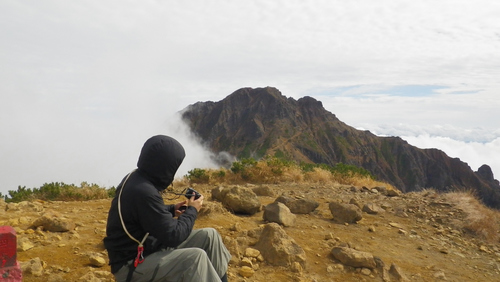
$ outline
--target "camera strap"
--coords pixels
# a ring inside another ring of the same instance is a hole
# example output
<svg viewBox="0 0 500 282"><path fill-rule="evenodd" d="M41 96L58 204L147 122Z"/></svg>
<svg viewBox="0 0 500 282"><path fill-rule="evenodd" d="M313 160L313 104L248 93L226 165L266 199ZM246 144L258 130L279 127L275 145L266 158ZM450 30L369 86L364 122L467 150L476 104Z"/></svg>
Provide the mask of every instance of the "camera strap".
<svg viewBox="0 0 500 282"><path fill-rule="evenodd" d="M136 170L134 170L128 174L123 183L118 197L118 211L121 223L123 228L128 237L139 244L138 245L137 255L134 261L132 267L132 263L129 267L129 272L127 276L127 281L130 281L132 277L134 269L141 263L144 261L144 254L143 256L144 249L143 245L145 241L149 234L150 233L146 233L142 241L140 241L131 235L128 231L125 225L121 211L121 196L124 189L126 183L130 176Z"/></svg>

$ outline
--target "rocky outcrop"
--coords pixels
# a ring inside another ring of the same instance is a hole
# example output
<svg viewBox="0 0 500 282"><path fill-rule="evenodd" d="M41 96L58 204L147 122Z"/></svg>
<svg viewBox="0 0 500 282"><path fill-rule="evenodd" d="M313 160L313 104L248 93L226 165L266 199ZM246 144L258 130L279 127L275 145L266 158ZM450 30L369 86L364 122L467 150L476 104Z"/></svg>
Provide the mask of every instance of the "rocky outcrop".
<svg viewBox="0 0 500 282"><path fill-rule="evenodd" d="M297 161L334 165L340 162L346 164L363 167L381 180L391 183L404 192L417 191L427 188L432 188L444 191L458 189L473 189L488 206L500 208L500 184L494 179L489 166L483 166L476 172L458 158L451 158L438 149L420 149L410 145L399 137L378 137L368 131L357 130L341 121L333 114L324 109L321 102L309 97L304 97L297 100L285 97L277 88L267 87L265 88L241 88L219 102L199 102L189 106L182 111L182 117L194 133L207 143L208 147L215 152L225 151L235 156L259 158L266 155L285 155Z"/></svg>

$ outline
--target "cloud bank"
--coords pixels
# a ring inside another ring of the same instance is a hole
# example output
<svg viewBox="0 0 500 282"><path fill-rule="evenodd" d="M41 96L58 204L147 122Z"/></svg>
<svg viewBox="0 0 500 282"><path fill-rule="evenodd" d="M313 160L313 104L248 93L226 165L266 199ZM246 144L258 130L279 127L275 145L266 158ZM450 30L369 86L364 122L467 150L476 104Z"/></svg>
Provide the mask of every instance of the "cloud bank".
<svg viewBox="0 0 500 282"><path fill-rule="evenodd" d="M277 87L285 95L296 99L308 95L322 101L326 109L351 126L368 129L382 135L427 136L439 146L439 137L447 137L459 143L448 143L450 150L483 144L492 152L488 155L476 153L500 175L494 156L500 155L497 145L499 112L500 26L500 2L494 0L420 1L368 1L279 0L275 1L142 1L138 2L108 1L19 1L0 1L0 96L0 192L16 189L18 185L34 187L53 181L76 183L87 181L109 186L117 184L124 174L134 168L140 148L146 139L155 134L177 135L196 158L187 161L178 176L198 165L210 165L201 145L192 142L192 137L164 124L175 120L170 115L197 101L218 101L241 87Z"/></svg>

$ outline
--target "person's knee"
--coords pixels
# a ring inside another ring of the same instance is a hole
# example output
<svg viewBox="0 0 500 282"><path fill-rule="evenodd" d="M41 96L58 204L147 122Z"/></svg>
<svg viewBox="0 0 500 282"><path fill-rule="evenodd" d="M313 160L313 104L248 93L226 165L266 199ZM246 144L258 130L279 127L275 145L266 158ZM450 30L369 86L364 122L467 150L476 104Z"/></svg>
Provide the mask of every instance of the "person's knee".
<svg viewBox="0 0 500 282"><path fill-rule="evenodd" d="M185 258L189 258L192 262L203 260L207 257L207 256L206 252L202 249L198 248L188 248L182 250L185 256Z"/></svg>
<svg viewBox="0 0 500 282"><path fill-rule="evenodd" d="M202 228L201 231L202 232L204 236L211 238L215 238L220 236L216 229L208 227L209 228Z"/></svg>

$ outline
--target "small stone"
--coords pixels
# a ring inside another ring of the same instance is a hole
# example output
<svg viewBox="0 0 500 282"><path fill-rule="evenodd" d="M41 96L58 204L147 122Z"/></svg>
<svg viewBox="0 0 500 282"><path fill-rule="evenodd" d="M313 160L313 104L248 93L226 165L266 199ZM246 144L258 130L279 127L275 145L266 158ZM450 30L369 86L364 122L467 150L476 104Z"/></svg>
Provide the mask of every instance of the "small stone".
<svg viewBox="0 0 500 282"><path fill-rule="evenodd" d="M241 260L240 265L241 266L247 266L251 268L253 268L253 264L251 260L247 257L245 257Z"/></svg>
<svg viewBox="0 0 500 282"><path fill-rule="evenodd" d="M243 277L248 278L252 276L256 272L253 269L247 266L242 266L239 270L239 274Z"/></svg>
<svg viewBox="0 0 500 282"><path fill-rule="evenodd" d="M297 273L301 273L303 272L303 268L299 262L294 262L291 266L291 268L292 272Z"/></svg>
<svg viewBox="0 0 500 282"><path fill-rule="evenodd" d="M371 232L375 232L376 231L375 226L371 225L370 227L369 225L368 231Z"/></svg>
<svg viewBox="0 0 500 282"><path fill-rule="evenodd" d="M388 224L392 227L394 227L400 229L404 229L403 226L397 223L394 223L392 222Z"/></svg>
<svg viewBox="0 0 500 282"><path fill-rule="evenodd" d="M490 252L486 246L482 245L481 245L479 249L481 251L486 253L490 253Z"/></svg>
<svg viewBox="0 0 500 282"><path fill-rule="evenodd" d="M362 274L367 276L371 275L371 270L367 268L362 268L361 272Z"/></svg>
<svg viewBox="0 0 500 282"><path fill-rule="evenodd" d="M437 279L443 280L447 280L447 279L444 272L440 271L439 271L435 273L434 276Z"/></svg>
<svg viewBox="0 0 500 282"><path fill-rule="evenodd" d="M258 254L260 255L256 258L258 260L256 261L263 262L264 260L264 256L263 258L262 254Z"/></svg>
<svg viewBox="0 0 500 282"><path fill-rule="evenodd" d="M252 248L246 248L245 251L245 255L243 256L254 258L256 258L261 254L259 250Z"/></svg>
<svg viewBox="0 0 500 282"><path fill-rule="evenodd" d="M240 231L241 228L240 227L239 223L237 223L233 224L230 228L229 227L230 231Z"/></svg>
<svg viewBox="0 0 500 282"><path fill-rule="evenodd" d="M20 238L17 242L17 251L21 252L26 251L34 247L34 244L27 238Z"/></svg>
<svg viewBox="0 0 500 282"><path fill-rule="evenodd" d="M102 267L107 264L105 259L101 257L96 255L93 255L89 257L89 261L92 266L98 267Z"/></svg>

